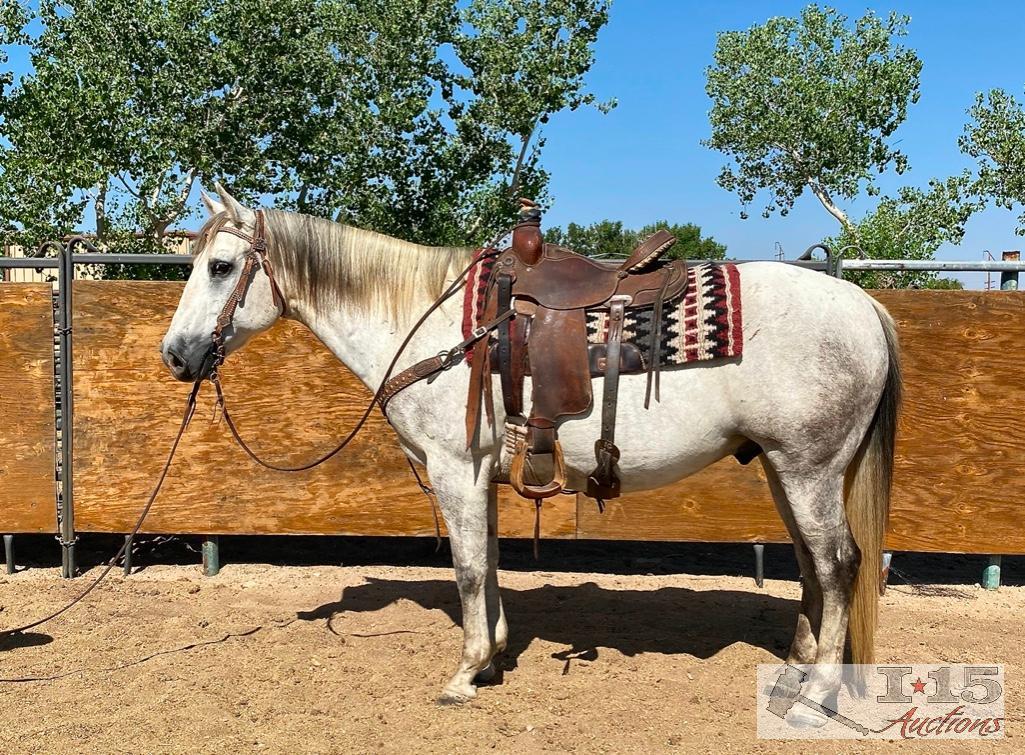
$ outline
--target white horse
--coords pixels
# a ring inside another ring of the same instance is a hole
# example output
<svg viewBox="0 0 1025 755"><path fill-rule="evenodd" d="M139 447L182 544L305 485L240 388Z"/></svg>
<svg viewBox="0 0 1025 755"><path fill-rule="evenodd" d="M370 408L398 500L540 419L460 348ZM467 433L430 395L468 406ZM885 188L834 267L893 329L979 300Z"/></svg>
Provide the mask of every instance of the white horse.
<svg viewBox="0 0 1025 755"><path fill-rule="evenodd" d="M853 663L872 663L883 533L887 516L898 402L901 388L895 325L883 307L853 284L780 263L748 263L740 269L745 349L742 358L664 370L660 402L644 410L645 376L622 376L616 440L622 454L617 469L624 491L649 489L679 480L733 453L747 440L757 442L775 502L793 541L803 580L803 593L789 663L826 664L802 692L820 702L837 689L848 627ZM471 249L425 247L303 215L266 210L268 253L290 317L304 323L367 386L375 390L412 320L426 309L471 259ZM406 454L426 466L448 529L463 614L464 645L457 670L445 686L439 702L463 702L477 696L475 683L494 675L493 657L507 646L507 626L498 587L497 496L492 479L501 463L502 402L497 400L495 424L467 451L464 422L469 370L460 364L429 382L419 382L392 399L387 411ZM226 226L253 235L256 215L218 186L220 201L202 195L211 217L196 245L194 267L162 346L163 359L176 378L190 382L204 375L216 319L238 279L248 244L241 237L216 231ZM259 271L225 336L227 351L237 350L253 335L269 328L280 316L268 276ZM431 315L412 342L398 370L461 342L461 297L456 296ZM570 488L582 489L594 463L593 443L600 433L598 412L560 427Z"/></svg>

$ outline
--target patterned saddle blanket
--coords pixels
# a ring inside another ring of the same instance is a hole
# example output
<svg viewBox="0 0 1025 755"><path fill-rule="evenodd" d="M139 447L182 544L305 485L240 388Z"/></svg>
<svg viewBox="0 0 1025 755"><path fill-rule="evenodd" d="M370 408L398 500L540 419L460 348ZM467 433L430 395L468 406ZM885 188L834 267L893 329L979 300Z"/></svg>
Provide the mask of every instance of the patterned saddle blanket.
<svg viewBox="0 0 1025 755"><path fill-rule="evenodd" d="M688 284L685 296L664 305L659 360L664 367L714 359L740 357L743 350L742 315L739 271L737 264L704 264L688 268ZM626 309L622 341L633 344L640 350L645 365L652 362L651 343L653 307ZM592 310L587 313L588 343L602 344L607 341L607 310Z"/></svg>
<svg viewBox="0 0 1025 755"><path fill-rule="evenodd" d="M658 357L662 366L673 366L702 361L741 357L743 350L743 337L740 274L738 266L732 263L691 265L687 270L688 282L685 295L663 305L661 339ZM645 365L651 365L651 336L654 307L626 309L622 341L636 346ZM463 327L465 338L481 323L484 291L491 269L479 264L473 271L465 289ZM607 309L587 311L587 339L590 344L604 344L607 340Z"/></svg>

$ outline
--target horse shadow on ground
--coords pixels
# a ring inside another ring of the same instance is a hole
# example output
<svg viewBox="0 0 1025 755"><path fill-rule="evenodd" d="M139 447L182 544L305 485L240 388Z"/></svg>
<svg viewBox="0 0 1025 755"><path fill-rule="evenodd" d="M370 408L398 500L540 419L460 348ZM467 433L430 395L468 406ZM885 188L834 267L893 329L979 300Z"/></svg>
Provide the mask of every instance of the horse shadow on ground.
<svg viewBox="0 0 1025 755"><path fill-rule="evenodd" d="M0 636L0 653L7 651L24 648L42 646L52 643L54 639L51 635L40 632L17 632Z"/></svg>
<svg viewBox="0 0 1025 755"><path fill-rule="evenodd" d="M734 644L743 643L764 649L778 657L784 656L792 639L799 602L762 593L731 590L696 590L680 587L665 587L649 590L606 589L592 582L571 586L548 585L522 590L503 588L502 596L510 627L509 643L501 664L506 669L515 668L517 660L535 638L567 647L551 655L558 660L596 660L601 648L614 649L629 657L643 653L686 654L705 660ZM333 632L344 634L344 615L378 611L402 599L414 601L423 608L442 610L457 625L461 623L461 609L454 581L441 580L410 581L368 578L366 584L345 588L340 599L297 614L298 620L327 620Z"/></svg>

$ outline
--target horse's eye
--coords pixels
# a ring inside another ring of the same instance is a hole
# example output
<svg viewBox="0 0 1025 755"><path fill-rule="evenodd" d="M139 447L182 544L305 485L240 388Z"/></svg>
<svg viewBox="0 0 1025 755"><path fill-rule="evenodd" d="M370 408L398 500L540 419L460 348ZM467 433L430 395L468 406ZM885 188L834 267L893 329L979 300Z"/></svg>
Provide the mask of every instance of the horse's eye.
<svg viewBox="0 0 1025 755"><path fill-rule="evenodd" d="M213 277L224 277L230 274L233 268L233 264L230 262L222 260L215 260L210 263L210 272Z"/></svg>

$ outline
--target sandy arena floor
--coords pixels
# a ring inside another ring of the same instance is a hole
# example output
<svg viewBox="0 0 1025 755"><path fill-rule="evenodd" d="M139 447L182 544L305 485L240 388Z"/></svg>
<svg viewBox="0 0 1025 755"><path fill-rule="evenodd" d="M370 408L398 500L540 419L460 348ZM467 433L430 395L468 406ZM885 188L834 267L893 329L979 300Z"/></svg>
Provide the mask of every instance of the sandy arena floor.
<svg viewBox="0 0 1025 755"><path fill-rule="evenodd" d="M497 684L481 688L477 701L459 708L440 708L433 703L459 654L458 600L450 569L438 567L227 564L219 576L205 579L195 565L151 565L126 579L117 571L85 605L16 645L0 644L0 677L55 676L51 681L0 685L0 753L113 753L278 752L282 753L548 751L613 752L897 752L1021 752L1021 743L1024 587L1007 587L993 594L969 585L943 597L917 595L898 585L884 597L880 639L881 661L991 661L1007 663L1009 738L986 743L775 743L755 738L754 670L757 663L774 661L789 645L799 589L794 581L769 579L762 590L746 577L594 572L503 570L501 576L512 635ZM7 626L38 616L64 602L84 581L62 582L53 568L34 568L0 580L0 625Z"/></svg>

